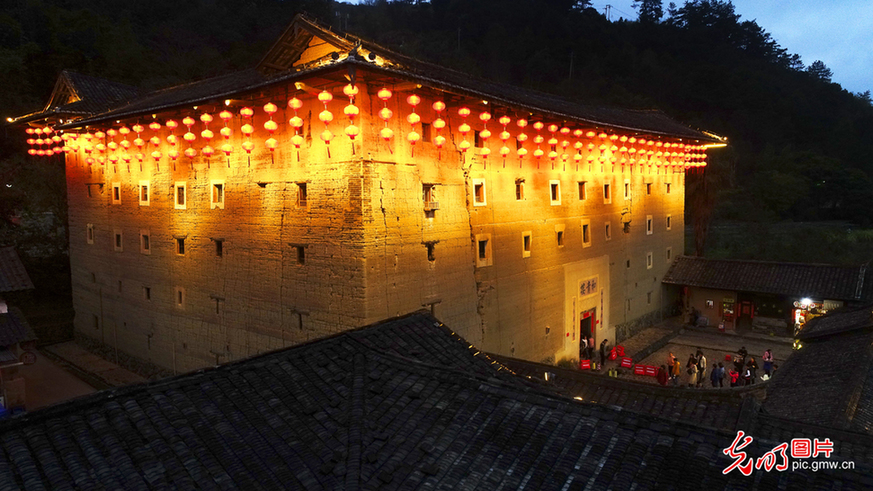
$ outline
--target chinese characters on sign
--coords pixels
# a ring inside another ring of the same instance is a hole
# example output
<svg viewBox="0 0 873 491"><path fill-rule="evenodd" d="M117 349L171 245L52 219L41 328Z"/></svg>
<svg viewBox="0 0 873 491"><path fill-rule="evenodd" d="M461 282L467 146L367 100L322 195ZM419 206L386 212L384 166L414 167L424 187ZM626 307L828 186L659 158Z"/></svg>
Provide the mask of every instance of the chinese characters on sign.
<svg viewBox="0 0 873 491"><path fill-rule="evenodd" d="M584 297L598 293L598 276L594 276L586 279L581 280L579 284L579 298Z"/></svg>

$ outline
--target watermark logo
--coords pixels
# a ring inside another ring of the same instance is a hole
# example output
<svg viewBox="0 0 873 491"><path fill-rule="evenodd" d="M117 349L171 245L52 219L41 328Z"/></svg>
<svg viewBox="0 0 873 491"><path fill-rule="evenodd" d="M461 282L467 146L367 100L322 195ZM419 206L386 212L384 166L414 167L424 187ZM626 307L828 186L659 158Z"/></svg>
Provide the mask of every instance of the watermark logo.
<svg viewBox="0 0 873 491"><path fill-rule="evenodd" d="M833 442L827 438L823 440L819 439L798 438L792 439L790 443L782 443L756 459L749 457L745 449L753 442L753 438L742 431L738 431L735 439L728 448L723 449L723 453L735 461L723 470L723 474L727 474L736 469L745 476L750 476L755 469L769 472L774 469L779 472L786 471L790 466L792 471L801 469L816 472L821 469L854 469L854 461L838 461L806 460L821 457L830 458L833 451Z"/></svg>

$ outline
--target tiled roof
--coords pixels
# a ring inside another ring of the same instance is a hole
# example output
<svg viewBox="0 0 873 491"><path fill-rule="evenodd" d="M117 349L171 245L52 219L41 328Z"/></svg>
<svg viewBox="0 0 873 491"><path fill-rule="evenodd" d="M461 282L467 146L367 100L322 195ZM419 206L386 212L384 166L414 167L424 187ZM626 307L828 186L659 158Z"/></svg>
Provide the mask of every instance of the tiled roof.
<svg viewBox="0 0 873 491"><path fill-rule="evenodd" d="M813 319L805 323L797 338L803 341L815 338L858 329L873 327L873 304L867 304L859 307L843 307L827 314Z"/></svg>
<svg viewBox="0 0 873 491"><path fill-rule="evenodd" d="M4 247L0 249L0 292L7 292L34 289L34 285L29 277L25 268L15 250L14 247Z"/></svg>
<svg viewBox="0 0 873 491"><path fill-rule="evenodd" d="M749 478L735 472L723 476L722 470L732 462L720 451L733 441L734 434L560 397L504 377L507 372L443 327L431 315L419 313L368 328L215 368L144 385L106 391L0 423L0 489L321 489L631 489L659 489L693 487L697 489L750 489L763 480L777 488L846 489L873 485L869 462L857 462L855 470L765 473ZM746 452L758 457L773 446L757 440Z"/></svg>
<svg viewBox="0 0 873 491"><path fill-rule="evenodd" d="M517 359L495 356L497 360L520 375L542 380L546 371L555 374L553 384L569 397L579 397L584 401L611 406L617 406L629 411L650 414L673 420L687 422L734 432L739 426L745 397L754 397L753 391L764 392L764 385L755 385L749 389L713 390L687 390L622 380L575 370L540 364Z"/></svg>
<svg viewBox="0 0 873 491"><path fill-rule="evenodd" d="M808 297L818 300L828 299L854 301L862 300L862 296L867 266L840 266L832 265L713 259L689 256L678 256L664 278L662 283L727 290L784 295L799 297Z"/></svg>
<svg viewBox="0 0 873 491"><path fill-rule="evenodd" d="M794 352L777 371L768 390L764 408L767 413L796 421L864 432L873 435L873 360L873 329L867 328L808 340L802 343L802 348Z"/></svg>
<svg viewBox="0 0 873 491"><path fill-rule="evenodd" d="M21 311L14 307L9 307L7 313L0 313L0 348L12 346L17 343L35 340L36 338L35 334Z"/></svg>
<svg viewBox="0 0 873 491"><path fill-rule="evenodd" d="M24 123L52 118L79 117L86 117L104 112L124 101L136 98L140 92L138 88L97 77L82 74L69 70L63 70L57 79L53 93L45 108L41 110L21 117L15 118L14 123ZM78 100L68 103L68 97L72 95Z"/></svg>
<svg viewBox="0 0 873 491"><path fill-rule="evenodd" d="M149 94L128 104L116 105L111 111L65 127L71 127L146 114L177 107L214 101L327 72L341 71L345 74L354 69L368 70L378 76L412 80L427 86L490 101L600 126L715 142L719 138L690 128L671 119L657 110L633 110L610 107L590 106L552 95L506 84L496 83L400 54L352 35L338 36L303 16L297 16L294 22L303 24L308 31L317 33L343 50L337 61L293 67L266 75L255 69L247 70L193 83L185 84ZM385 60L377 64L358 54L359 49L375 53ZM274 48L268 56L282 58L275 51L284 44L277 41L278 48Z"/></svg>

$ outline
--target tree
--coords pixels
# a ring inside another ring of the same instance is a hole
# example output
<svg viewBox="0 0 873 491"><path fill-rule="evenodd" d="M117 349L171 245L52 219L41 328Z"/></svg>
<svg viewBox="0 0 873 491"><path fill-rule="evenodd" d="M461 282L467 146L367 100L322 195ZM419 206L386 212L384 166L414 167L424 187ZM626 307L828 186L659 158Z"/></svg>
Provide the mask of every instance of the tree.
<svg viewBox="0 0 873 491"><path fill-rule="evenodd" d="M807 68L807 72L815 78L822 81L826 82L830 82L833 74L831 70L820 60L816 60Z"/></svg>
<svg viewBox="0 0 873 491"><path fill-rule="evenodd" d="M639 21L645 23L658 23L663 16L663 8L661 0L633 0L633 8L637 9L639 16Z"/></svg>

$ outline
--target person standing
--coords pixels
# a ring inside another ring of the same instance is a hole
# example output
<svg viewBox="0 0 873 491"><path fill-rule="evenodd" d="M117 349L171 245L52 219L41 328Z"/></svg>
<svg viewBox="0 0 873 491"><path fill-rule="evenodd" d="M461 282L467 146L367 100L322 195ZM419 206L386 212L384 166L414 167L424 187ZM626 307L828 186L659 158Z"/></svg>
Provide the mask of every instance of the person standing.
<svg viewBox="0 0 873 491"><path fill-rule="evenodd" d="M595 342L593 336L589 336L588 338L587 347L587 356L589 360L593 359L593 355L595 347Z"/></svg>
<svg viewBox="0 0 873 491"><path fill-rule="evenodd" d="M748 364L748 368L750 373L750 384L754 384L756 381L756 374L758 367L754 357L750 357Z"/></svg>
<svg viewBox="0 0 873 491"><path fill-rule="evenodd" d="M601 371L605 363L607 357L608 347L608 339L604 339L600 345L600 366L599 368Z"/></svg>
<svg viewBox="0 0 873 491"><path fill-rule="evenodd" d="M733 366L729 372L730 382L730 386L733 387L738 387L739 373Z"/></svg>
<svg viewBox="0 0 873 491"><path fill-rule="evenodd" d="M661 365L661 366L657 374L657 380L660 385L666 386L669 378L667 368L665 365Z"/></svg>
<svg viewBox="0 0 873 491"><path fill-rule="evenodd" d="M717 365L714 365L710 373L711 384L713 388L719 387L718 386L718 381L719 369Z"/></svg>
<svg viewBox="0 0 873 491"><path fill-rule="evenodd" d="M744 346L743 345L737 353L741 358L740 366L741 368L745 366L747 360L748 352Z"/></svg>
<svg viewBox="0 0 873 491"><path fill-rule="evenodd" d="M674 386L678 386L679 382L679 378L681 373L681 364L677 357L674 357L672 364L672 380Z"/></svg>
<svg viewBox="0 0 873 491"><path fill-rule="evenodd" d="M688 360L686 364L686 371L688 375L688 386L692 387L696 385L697 373L697 361L694 354L690 354Z"/></svg>
<svg viewBox="0 0 873 491"><path fill-rule="evenodd" d="M725 376L725 369L723 363L719 362L721 363L718 363L718 381L719 387L723 387L723 383Z"/></svg>
<svg viewBox="0 0 873 491"><path fill-rule="evenodd" d="M586 337L582 337L580 340L580 356L584 356L587 355L588 351L588 342ZM590 356L588 358L590 361Z"/></svg>
<svg viewBox="0 0 873 491"><path fill-rule="evenodd" d="M701 349L697 349L697 372L698 374L696 386L699 388L703 385L703 380L706 373L707 367L707 361Z"/></svg>
<svg viewBox="0 0 873 491"><path fill-rule="evenodd" d="M764 373L768 380L771 376L773 361L772 349L767 349L763 354L762 358L763 362L763 367Z"/></svg>

